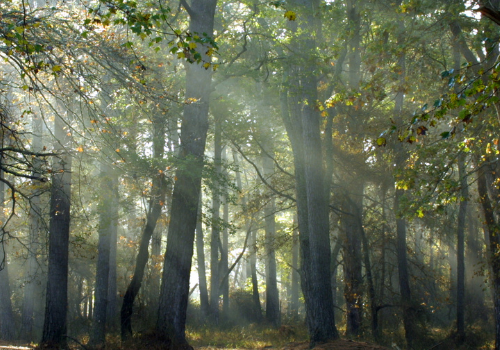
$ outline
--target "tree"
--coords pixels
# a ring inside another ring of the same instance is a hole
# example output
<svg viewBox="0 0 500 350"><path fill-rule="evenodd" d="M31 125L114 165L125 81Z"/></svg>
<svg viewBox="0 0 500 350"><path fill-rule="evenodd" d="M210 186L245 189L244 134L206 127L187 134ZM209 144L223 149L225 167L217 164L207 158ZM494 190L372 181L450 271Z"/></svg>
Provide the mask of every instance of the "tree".
<svg viewBox="0 0 500 350"><path fill-rule="evenodd" d="M59 117L55 118L54 133L55 139L54 150L60 155L53 162L50 208L49 241L48 274L45 315L42 339L42 343L59 348L66 347L68 284L68 256L70 221L71 189L71 170L72 158L67 149L68 143L68 132L64 130L64 121Z"/></svg>
<svg viewBox="0 0 500 350"><path fill-rule="evenodd" d="M200 196L201 180L203 165L203 158L208 127L208 118L209 98L211 87L211 71L205 68L200 64L192 64L187 67L186 86L186 99L193 102L185 104L181 128L180 158L183 162L182 166L176 172L176 180L172 196L171 219L169 225L166 251L164 261L158 317L156 329L160 337L171 342L174 347L186 345L185 332L186 313L188 300L190 271L193 252L194 236L197 221L198 203ZM192 35L201 35L205 32L208 37L213 37L214 18L217 1L213 0L206 1L196 0L189 5L183 0L182 4L190 16L190 25L189 29ZM209 62L211 57L200 49L202 59Z"/></svg>

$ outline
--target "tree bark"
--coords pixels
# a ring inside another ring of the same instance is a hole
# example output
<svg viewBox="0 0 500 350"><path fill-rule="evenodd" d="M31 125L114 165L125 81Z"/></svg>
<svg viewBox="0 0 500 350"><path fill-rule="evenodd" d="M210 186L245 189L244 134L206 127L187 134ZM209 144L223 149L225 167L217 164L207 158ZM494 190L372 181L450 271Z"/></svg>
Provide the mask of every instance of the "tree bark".
<svg viewBox="0 0 500 350"><path fill-rule="evenodd" d="M199 285L200 295L200 306L204 317L209 317L209 302L207 286L206 272L205 263L204 242L202 224L202 197L200 192L200 197L198 209L198 216L196 228L196 245L198 264Z"/></svg>
<svg viewBox="0 0 500 350"><path fill-rule="evenodd" d="M299 244L298 229L294 227L293 234L292 239L292 250L291 285L291 317L296 320L298 316L299 302L299 282L300 278L299 271ZM294 214L294 226L296 225L297 220L297 216Z"/></svg>
<svg viewBox="0 0 500 350"><path fill-rule="evenodd" d="M0 271L0 333L1 339L8 341L14 340L16 337L16 328L13 310L11 300L11 291L9 277L7 255L5 248L6 242L2 239L0 246L0 264L2 268ZM3 183L1 183L0 190L3 194ZM0 197L4 197L1 194Z"/></svg>
<svg viewBox="0 0 500 350"><path fill-rule="evenodd" d="M185 331L186 314L189 292L189 283L195 231L203 165L203 158L208 127L208 119L209 97L211 89L211 71L204 68L199 64L192 64L187 66L186 89L186 98L195 102L184 105L184 112L181 127L181 141L179 158L186 163L176 171L176 181L174 188L167 242L167 249L165 254L157 324L156 328L158 335L166 341L170 341L174 348L186 346ZM213 33L214 16L217 0L194 0L189 7L190 23L190 33L206 34L211 37ZM209 57L202 54L203 60L210 61ZM203 53L205 49L201 47L199 52Z"/></svg>
<svg viewBox="0 0 500 350"><path fill-rule="evenodd" d="M461 152L458 157L458 164L460 184L461 189L460 194L461 198L460 199L457 229L457 320L456 318L458 340L460 344L464 342L465 338L465 233L464 235L467 210L468 188L465 165L465 155Z"/></svg>
<svg viewBox="0 0 500 350"><path fill-rule="evenodd" d="M494 169L488 169L486 165L478 165L479 167L477 178L478 193L482 209L486 224L485 226L489 240L488 244L491 282L493 288L495 331L495 344L494 349L496 350L500 349L500 257L498 253L500 245L500 231L499 224L495 216L494 209L488 192L488 186L493 186L492 183L488 184L487 177L487 172L495 172L495 175L499 173Z"/></svg>
<svg viewBox="0 0 500 350"><path fill-rule="evenodd" d="M222 137L221 121L218 117L215 121L214 150L214 177L212 188L212 226L210 246L211 250L211 254L210 267L211 271L210 286L210 312L212 321L216 324L218 324L219 318L219 305L220 293L219 288L221 272L219 268L220 264L219 260L220 232L221 223L220 220L220 208L221 204L220 195L221 190L220 189L219 178L221 173Z"/></svg>
<svg viewBox="0 0 500 350"><path fill-rule="evenodd" d="M311 343L321 342L338 338L338 334L335 324L334 312L330 281L330 257L328 201L324 193L324 176L320 127L320 116L316 108L317 95L316 48L315 38L309 34L314 33L317 25L317 19L314 14L319 10L317 1L300 0L294 2L297 6L297 12L302 16L298 26L304 34L300 35L296 43L300 53L300 67L295 64L294 73L298 73L297 79L300 83L296 92L300 110L291 109L289 115L283 114L285 122L294 153L299 228L302 252L303 276L303 287L306 300L308 326ZM299 129L292 124L292 120L297 118Z"/></svg>
<svg viewBox="0 0 500 350"><path fill-rule="evenodd" d="M95 306L91 334L89 342L93 347L103 347L105 342L107 318L108 292L110 267L111 239L116 228L117 218L115 197L117 182L112 180L116 178L112 175L113 169L107 164L101 164L101 191L100 204L98 209L100 214L99 223L98 256L96 270L95 293Z"/></svg>
<svg viewBox="0 0 500 350"><path fill-rule="evenodd" d="M44 324L42 338L42 344L58 348L66 347L67 310L68 296L68 256L70 225L71 185L71 169L72 157L65 149L68 139L67 133L63 127L63 122L60 118L56 117L54 129L55 141L54 151L60 154L53 161L52 181L50 207L49 240L48 275Z"/></svg>
<svg viewBox="0 0 500 350"><path fill-rule="evenodd" d="M280 321L280 311L279 296L277 284L277 274L275 246L276 227L275 220L275 212L276 210L274 197L272 193L268 193L269 196L268 201L264 207L265 226L266 276L266 318L269 323L275 327L279 327ZM269 136L263 142L262 162L263 170L263 174L268 181L274 173L274 161L271 157L274 153L273 147Z"/></svg>
<svg viewBox="0 0 500 350"><path fill-rule="evenodd" d="M39 243L42 226L40 200L41 193L39 180L33 180L32 184L34 188L30 202L30 210L29 219L30 223L29 242L28 261L26 275L26 282L24 291L22 317L22 332L21 336L23 340L30 341L35 341L34 327L35 321L35 300L39 300L40 289L38 286L41 281L37 273L38 266L37 261L37 255L39 252ZM42 152L42 136L43 124L40 116L33 114L33 136L32 147L34 152ZM42 162L37 156L33 162L33 176L38 177L40 176Z"/></svg>

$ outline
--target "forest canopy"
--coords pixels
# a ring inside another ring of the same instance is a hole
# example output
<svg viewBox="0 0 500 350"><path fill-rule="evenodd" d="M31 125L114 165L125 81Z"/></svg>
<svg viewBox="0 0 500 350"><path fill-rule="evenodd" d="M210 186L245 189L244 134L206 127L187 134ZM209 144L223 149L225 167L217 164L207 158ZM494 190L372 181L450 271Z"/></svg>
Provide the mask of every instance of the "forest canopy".
<svg viewBox="0 0 500 350"><path fill-rule="evenodd" d="M404 349L455 348L500 348L500 94L500 1L358 0L171 0L4 0L0 6L0 341L31 343L40 347L135 348L154 341L159 348L220 345L216 332L226 332L226 347L264 347L234 340L248 332L271 332L275 347L282 341L308 341L311 346L344 338Z"/></svg>

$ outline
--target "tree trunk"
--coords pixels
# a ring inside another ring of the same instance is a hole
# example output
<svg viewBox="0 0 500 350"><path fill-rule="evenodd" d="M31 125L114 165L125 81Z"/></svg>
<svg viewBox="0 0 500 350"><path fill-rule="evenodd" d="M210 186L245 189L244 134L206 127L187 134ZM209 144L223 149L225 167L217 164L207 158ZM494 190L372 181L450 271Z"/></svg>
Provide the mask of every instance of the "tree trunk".
<svg viewBox="0 0 500 350"><path fill-rule="evenodd" d="M72 159L70 154L65 149L68 139L67 132L63 127L63 121L56 116L54 134L56 139L54 149L59 155L53 161L52 181L50 207L49 240L48 275L44 324L42 338L42 344L59 348L66 347L67 310L68 296L68 256L70 225L71 183L71 167Z"/></svg>
<svg viewBox="0 0 500 350"><path fill-rule="evenodd" d="M488 186L493 186L493 184L488 184L487 177L487 172L495 172L495 178L498 173L495 169L488 169L486 165L479 165L480 167L478 172L477 179L478 192L482 209L486 224L485 226L489 240L488 244L491 282L493 288L495 331L495 344L494 349L496 350L500 349L500 257L498 253L498 248L500 245L500 231L499 224L496 220L492 203L488 191Z"/></svg>
<svg viewBox="0 0 500 350"><path fill-rule="evenodd" d="M316 65L314 61L316 45L314 36L309 35L316 30L317 20L314 15L319 8L315 8L316 2L304 0L298 2L300 12L304 18L299 24L304 33L299 39L299 46L303 65L299 68L301 110L300 115L300 122L302 126L302 146L304 157L300 160L303 165L298 167L299 171L303 171L303 176L298 178L297 182L304 181L298 185L301 189L296 192L302 192L305 197L297 195L297 201L304 201L303 205L307 211L307 234L302 241L304 245L303 250L308 252L303 257L302 263L306 266L303 272L305 276L306 297L309 301L307 305L309 333L311 342L316 343L338 338L338 334L335 324L334 312L330 281L330 261L331 257L329 237L329 225L328 202L324 192L324 177L320 125L320 115L316 109L317 93L317 76ZM299 229L300 227L300 213L299 215Z"/></svg>
<svg viewBox="0 0 500 350"><path fill-rule="evenodd" d="M16 336L16 329L14 315L11 300L11 291L9 277L7 255L5 248L6 242L2 239L0 247L0 267L2 268L0 271L0 335L1 339L8 341L14 340ZM3 196L3 181L0 186L0 190L2 193L1 198Z"/></svg>
<svg viewBox="0 0 500 350"><path fill-rule="evenodd" d="M461 197L459 207L457 231L457 321L457 334L459 343L463 343L465 339L465 236L464 234L467 210L468 188L465 166L465 155L461 152L458 157L458 165L461 190Z"/></svg>
<svg viewBox="0 0 500 350"><path fill-rule="evenodd" d="M174 188L167 242L167 249L165 254L157 326L158 335L166 341L170 341L174 348L186 345L185 332L186 315L189 293L189 283L198 205L201 186L201 179L204 162L203 158L208 127L208 119L209 97L211 89L211 71L196 63L188 65L186 80L186 99L192 99L197 102L185 104L181 130L181 141L179 158L186 163L176 171L176 181ZM204 33L211 37L213 33L214 16L217 0L194 0L187 9L190 16L190 32L200 35ZM207 49L202 46L199 50L204 60L210 61L210 57L202 53Z"/></svg>
<svg viewBox="0 0 500 350"><path fill-rule="evenodd" d="M210 246L211 250L211 257L210 264L211 271L210 286L210 310L212 322L218 325L219 317L219 306L220 292L219 288L221 272L219 268L220 266L219 258L220 236L220 229L221 225L220 218L220 208L221 204L220 195L221 190L220 189L219 179L222 167L221 161L222 149L222 133L220 117L215 120L214 151L214 178L212 188L212 226Z"/></svg>
<svg viewBox="0 0 500 350"><path fill-rule="evenodd" d="M408 348L411 349L416 335L415 318L415 310L413 305L409 279L406 236L406 222L400 211L400 204L404 195L404 190L397 187L395 191L394 208L396 215L396 249L398 272L398 280L401 297L401 303L403 310L403 319L405 331L405 337ZM401 87L395 96L394 117L397 123L401 123L401 116L404 100L404 93ZM403 169L406 161L406 153L401 142L395 146L395 169ZM403 50L399 57L398 64L400 73L399 78L399 84L402 88L406 82L406 57ZM404 44L406 30L403 22L400 20L398 27L397 42L399 46ZM400 0L396 5L401 4Z"/></svg>
<svg viewBox="0 0 500 350"><path fill-rule="evenodd" d="M200 197L198 209L198 216L196 230L196 245L198 264L199 285L200 295L200 306L204 317L209 317L209 302L207 286L206 272L205 263L204 242L202 224L202 195L200 192Z"/></svg>
<svg viewBox="0 0 500 350"><path fill-rule="evenodd" d="M112 180L111 178L112 188L110 195L112 199L111 207L109 209L109 215L112 219L110 227L110 245L109 268L107 303L107 313L106 320L108 331L118 331L119 327L119 319L117 311L118 306L117 293L117 251L118 211L119 194L118 189L118 175L114 171Z"/></svg>
<svg viewBox="0 0 500 350"><path fill-rule="evenodd" d="M262 314L258 284L256 264L257 260L257 231L252 229L251 236L251 242L250 247L251 245L250 265L252 286L252 298L254 305L255 313L260 320L262 318Z"/></svg>
<svg viewBox="0 0 500 350"><path fill-rule="evenodd" d="M275 237L276 233L275 214L275 200L273 194L268 192L268 201L264 207L265 227L265 243L266 281L266 318L269 323L275 327L279 327L280 319L280 312L279 297L277 283L277 272L275 252ZM273 147L269 136L262 141L263 147L262 158L263 174L269 181L274 173L274 160L271 158L274 153Z"/></svg>
<svg viewBox="0 0 500 350"><path fill-rule="evenodd" d="M147 215L145 226L143 230L138 253L133 277L125 293L121 310L121 336L123 341L132 335L132 328L131 321L134 301L141 287L144 275L144 271L149 258L149 244L156 227L157 222L161 214L166 198L167 187L164 180L163 169L157 169L154 173L152 188L152 195L149 202L149 211ZM165 122L158 117L153 119L153 158L160 160L163 158L165 143Z"/></svg>
<svg viewBox="0 0 500 350"><path fill-rule="evenodd" d="M41 195L40 184L37 180L33 180L32 184L34 187L30 204L30 212L29 216L30 226L28 259L26 275L26 282L24 291L22 317L22 339L30 342L35 340L34 328L35 308L35 302L38 298L40 291L38 286L41 281L37 273L38 266L37 261L37 255L39 252L39 242L41 235L41 216L40 197ZM32 147L34 152L38 152L42 151L42 135L43 125L41 117L33 113L33 139ZM36 178L40 176L42 161L37 156L33 162L33 174Z"/></svg>
<svg viewBox="0 0 500 350"><path fill-rule="evenodd" d="M95 294L95 307L91 333L89 343L94 347L104 347L105 341L107 318L108 293L110 266L111 242L111 238L116 230L117 217L115 197L117 182L113 181L116 177L112 174L113 170L108 164L101 164L101 195L98 210L100 214L99 223L98 257L96 269Z"/></svg>
<svg viewBox="0 0 500 350"><path fill-rule="evenodd" d="M361 248L362 244L361 234L362 224L362 215L361 213L364 183L356 183L356 189L351 185L351 190L349 194L345 193L344 198L343 211L349 214L342 215L342 224L345 236L344 243L344 278L345 282L344 291L344 295L346 303L346 334L355 336L360 335L363 309L362 294L363 294L362 275L362 252Z"/></svg>
<svg viewBox="0 0 500 350"><path fill-rule="evenodd" d="M224 227L222 233L222 247L221 254L220 275L222 279L222 286L221 290L223 299L223 306L222 311L225 318L227 321L229 314L229 276L225 277L227 278L222 277L227 275L229 270L229 235L227 223L229 222L229 205L227 196L225 196L223 208L223 217ZM225 149L223 152L223 159L225 159ZM227 173L226 171L223 172Z"/></svg>
<svg viewBox="0 0 500 350"><path fill-rule="evenodd" d="M294 227L293 234L292 239L292 261L291 274L292 272L291 281L291 315L292 319L298 319L299 299L299 281L300 277L299 272L299 246L298 229ZM298 216L294 215L294 226L297 221L297 217Z"/></svg>

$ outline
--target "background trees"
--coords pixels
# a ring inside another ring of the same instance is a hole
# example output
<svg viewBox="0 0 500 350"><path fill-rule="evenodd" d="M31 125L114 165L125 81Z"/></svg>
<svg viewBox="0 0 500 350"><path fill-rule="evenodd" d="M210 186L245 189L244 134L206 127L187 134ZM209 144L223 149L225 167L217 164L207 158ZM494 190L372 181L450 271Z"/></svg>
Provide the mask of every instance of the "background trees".
<svg viewBox="0 0 500 350"><path fill-rule="evenodd" d="M306 319L311 342L329 340L345 334L422 349L445 339L445 329L459 336L446 339L472 344L479 328L485 330L485 340L499 342L500 333L487 326L499 318L498 215L498 26L473 11L475 4L467 2L383 1L164 1L139 4L133 1L53 2L53 7L13 0L0 4L1 161L2 207L0 327L2 339L41 340L63 347L69 336L82 340L89 334L93 347L105 342L105 335L116 331L119 307L123 338L143 329L155 330L160 339L182 347L187 344L185 319L195 325L224 326L266 321L271 328ZM497 11L498 3L488 2L488 10ZM196 313L199 298L204 313ZM197 255L193 258L195 230Z"/></svg>

